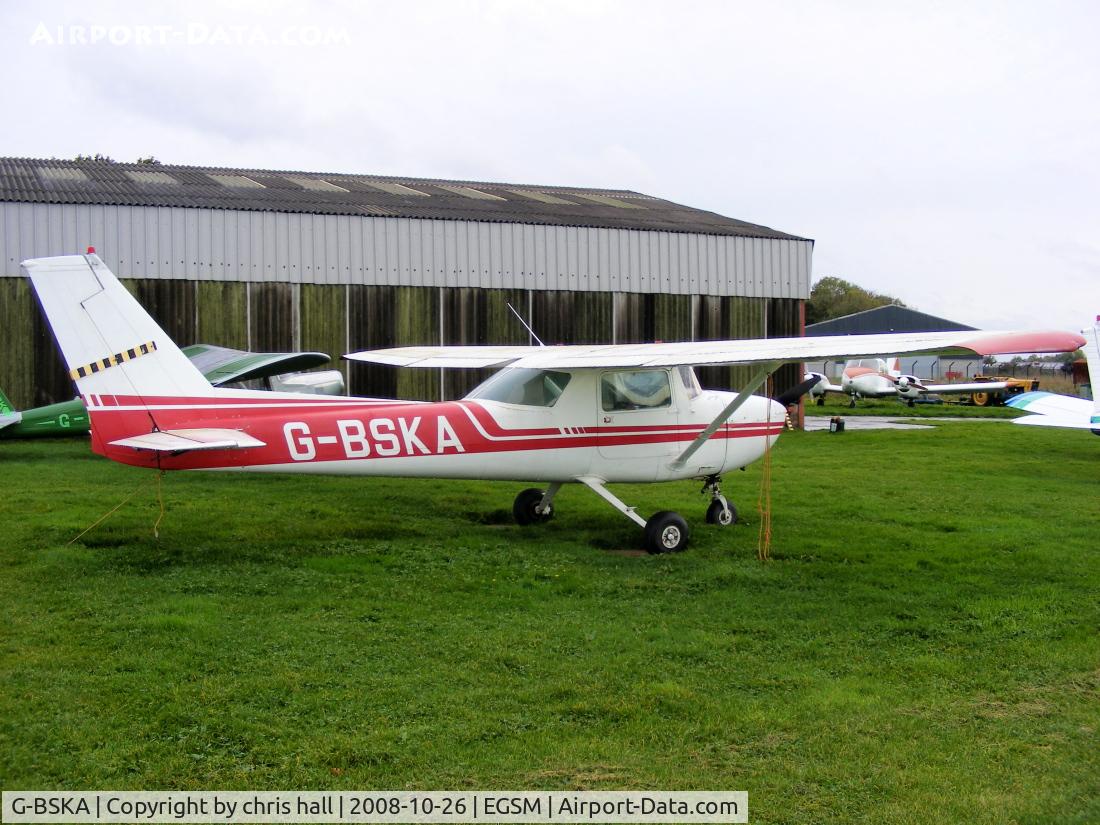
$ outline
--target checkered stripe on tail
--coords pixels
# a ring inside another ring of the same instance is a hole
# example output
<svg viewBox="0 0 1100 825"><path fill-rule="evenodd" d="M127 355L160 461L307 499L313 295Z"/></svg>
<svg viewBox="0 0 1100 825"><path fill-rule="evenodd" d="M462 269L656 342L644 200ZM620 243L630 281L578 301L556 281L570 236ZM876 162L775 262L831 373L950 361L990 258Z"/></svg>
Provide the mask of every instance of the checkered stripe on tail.
<svg viewBox="0 0 1100 825"><path fill-rule="evenodd" d="M73 380L86 377L90 375L150 353L156 351L157 347L155 342L151 341L129 349L76 368L70 371L70 375Z"/></svg>

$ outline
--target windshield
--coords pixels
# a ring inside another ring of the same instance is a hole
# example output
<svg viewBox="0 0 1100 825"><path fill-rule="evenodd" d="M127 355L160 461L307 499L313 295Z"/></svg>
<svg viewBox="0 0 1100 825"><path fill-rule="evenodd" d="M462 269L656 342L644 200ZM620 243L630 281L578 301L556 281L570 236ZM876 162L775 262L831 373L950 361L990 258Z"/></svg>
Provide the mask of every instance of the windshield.
<svg viewBox="0 0 1100 825"><path fill-rule="evenodd" d="M484 382L467 395L468 399L488 400L526 406L553 407L571 379L571 374L566 372L521 368L501 370Z"/></svg>

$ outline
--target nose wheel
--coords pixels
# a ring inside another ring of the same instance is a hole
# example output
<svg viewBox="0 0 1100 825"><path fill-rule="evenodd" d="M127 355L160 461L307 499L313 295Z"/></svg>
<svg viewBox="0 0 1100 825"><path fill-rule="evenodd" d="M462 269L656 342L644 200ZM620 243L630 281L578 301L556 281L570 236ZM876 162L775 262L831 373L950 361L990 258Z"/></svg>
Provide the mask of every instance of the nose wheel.
<svg viewBox="0 0 1100 825"><path fill-rule="evenodd" d="M737 512L733 505L726 502L715 500L709 505L706 514L706 523L722 526L728 526L734 524L737 520Z"/></svg>
<svg viewBox="0 0 1100 825"><path fill-rule="evenodd" d="M722 526L728 526L736 523L738 516L736 507L721 494L720 485L721 479L717 476L710 476L706 480L701 493L710 495L712 500L706 511L706 523Z"/></svg>

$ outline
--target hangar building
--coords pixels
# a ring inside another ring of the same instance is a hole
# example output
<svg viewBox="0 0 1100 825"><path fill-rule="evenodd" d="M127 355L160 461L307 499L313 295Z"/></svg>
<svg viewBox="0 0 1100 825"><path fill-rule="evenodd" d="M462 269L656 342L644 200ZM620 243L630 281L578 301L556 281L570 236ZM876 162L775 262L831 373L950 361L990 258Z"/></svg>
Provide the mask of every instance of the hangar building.
<svg viewBox="0 0 1100 825"><path fill-rule="evenodd" d="M199 342L263 351L316 349L337 356L349 351L406 344L528 343L528 334L506 308L509 302L530 319L537 334L547 343L602 343L799 335L810 287L813 241L631 191L335 174L0 157L0 385L19 408L70 398L73 391L18 266L26 258L82 252L91 245L180 345ZM431 399L459 397L482 377L458 371L421 371L339 362L353 394ZM737 386L744 369L706 369L700 377L713 386ZM780 388L798 382L798 368L788 366L775 381Z"/></svg>
<svg viewBox="0 0 1100 825"><path fill-rule="evenodd" d="M805 334L809 336L917 332L962 331L975 329L974 327L894 304L890 304L805 326ZM963 380L981 374L981 359L976 357L954 356L942 358L927 356L909 356L901 358L901 372L926 378ZM808 364L806 368L834 377L840 374L836 367L844 362Z"/></svg>

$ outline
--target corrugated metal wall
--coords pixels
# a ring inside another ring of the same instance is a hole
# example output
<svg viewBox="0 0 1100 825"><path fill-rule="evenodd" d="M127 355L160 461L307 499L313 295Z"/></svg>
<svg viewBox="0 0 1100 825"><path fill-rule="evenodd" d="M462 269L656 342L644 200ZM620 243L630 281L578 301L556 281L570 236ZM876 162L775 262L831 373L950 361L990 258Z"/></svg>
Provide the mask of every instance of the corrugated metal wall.
<svg viewBox="0 0 1100 825"><path fill-rule="evenodd" d="M0 276L17 276L21 259L80 252L92 244L118 277L229 281L455 287L788 298L809 298L812 249L811 241L597 228L195 209L84 205L0 203Z"/></svg>
<svg viewBox="0 0 1100 825"><path fill-rule="evenodd" d="M461 397L490 373L484 371L399 369L339 360L348 351L411 344L445 344L528 343L528 333L506 307L510 303L525 316L545 343L598 343L748 338L799 334L800 301L777 299L377 286L258 284L126 279L125 283L178 344L213 343L260 351L317 350L331 354L355 395L432 400ZM16 279L0 279L0 386L20 409L71 398L74 390L26 283ZM701 369L700 377L705 386L724 388L741 386L750 370L736 367ZM790 367L777 378L781 388L798 382L798 367Z"/></svg>

